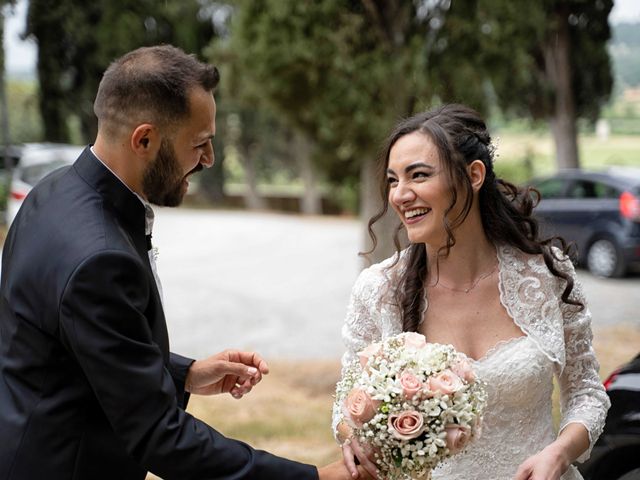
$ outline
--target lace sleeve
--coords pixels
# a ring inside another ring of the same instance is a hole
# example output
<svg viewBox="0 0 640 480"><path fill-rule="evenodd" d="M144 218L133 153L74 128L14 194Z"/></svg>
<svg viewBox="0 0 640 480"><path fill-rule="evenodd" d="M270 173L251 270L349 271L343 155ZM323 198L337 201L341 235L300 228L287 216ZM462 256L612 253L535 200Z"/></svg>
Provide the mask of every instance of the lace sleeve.
<svg viewBox="0 0 640 480"><path fill-rule="evenodd" d="M342 337L345 344L346 350L342 358L342 376L347 367L358 361L357 353L371 343L380 339L379 324L379 308L382 277L375 266L362 271L355 283L352 290L350 302L347 311L345 322L342 328ZM332 426L335 438L337 426L342 419L341 405L343 398L336 394L333 410Z"/></svg>
<svg viewBox="0 0 640 480"><path fill-rule="evenodd" d="M562 414L560 430L570 423L580 423L588 430L590 446L576 461L583 462L588 459L594 444L602 432L607 412L611 403L598 375L599 365L592 347L591 314L587 307L581 284L576 280L574 268L570 261L566 260L559 266L562 270L572 276L575 282L571 298L580 301L586 306L582 311L576 307L562 302L561 307L564 324L564 338L566 354L566 363L558 378L561 392L561 408Z"/></svg>

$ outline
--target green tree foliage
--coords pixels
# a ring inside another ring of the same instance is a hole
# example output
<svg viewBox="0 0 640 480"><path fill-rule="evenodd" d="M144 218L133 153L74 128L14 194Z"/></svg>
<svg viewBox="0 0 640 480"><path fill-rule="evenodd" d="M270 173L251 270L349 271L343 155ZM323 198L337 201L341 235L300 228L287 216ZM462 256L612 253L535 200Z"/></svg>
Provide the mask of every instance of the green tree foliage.
<svg viewBox="0 0 640 480"><path fill-rule="evenodd" d="M44 139L38 101L38 84L33 80L8 80L6 87L7 91L7 99L8 109L10 113L9 132L10 143L15 144L30 142L38 142Z"/></svg>
<svg viewBox="0 0 640 480"><path fill-rule="evenodd" d="M448 25L443 19L450 2L409 2L398 0L327 0L320 2L288 0L238 0L231 25L231 36L227 47L218 49L220 57L230 59L232 82L239 81L242 86L239 95L266 103L292 128L302 131L317 146L313 157L333 182L348 183L360 178L362 214L367 219L379 208L378 178L375 161L384 138L399 119L429 105L433 99L465 101L480 109L485 109L482 81L468 80L482 76L479 57L467 54L477 43L465 34L473 30L472 16L461 8L458 15L447 15ZM384 241L392 227L387 224L381 228L386 233L379 239ZM392 248L387 243L379 250L385 256ZM459 0L462 5L476 2Z"/></svg>
<svg viewBox="0 0 640 480"><path fill-rule="evenodd" d="M640 22L634 23L621 23L613 27L613 38L610 48L612 59L615 65L616 79L616 83L620 88L640 86Z"/></svg>
<svg viewBox="0 0 640 480"><path fill-rule="evenodd" d="M94 138L97 128L92 106L99 81L103 72L113 59L132 49L142 46L163 43L171 43L191 52L199 52L210 40L213 35L213 27L210 19L201 14L206 2L176 0L159 2L151 0L97 0L89 2L78 0L30 0L27 22L27 33L35 38L38 44L38 76L40 83L40 105L46 139L54 141L69 141L68 118L74 114L79 118L83 141L88 142Z"/></svg>
<svg viewBox="0 0 640 480"><path fill-rule="evenodd" d="M251 98L256 105L266 103L292 128L298 129L315 141L315 159L331 180L341 183L360 176L362 211L365 218L374 212L376 203L370 194L376 191L373 162L381 142L398 119L437 102L460 101L486 112L490 97L508 112L550 121L558 146L558 158L561 165L577 164L576 118L595 119L611 91L611 75L606 43L610 35L607 19L612 5L611 0L545 0L538 2L521 2L486 0L431 1L369 0L326 0L319 2L289 0L235 0L230 41L217 53L233 65L230 76L242 98Z"/></svg>
<svg viewBox="0 0 640 480"><path fill-rule="evenodd" d="M613 5L612 0L547 0L536 2L521 2L480 0L482 28L491 40L483 45L496 68L488 70L500 107L517 115L550 121L556 144L557 162L559 167L575 167L579 165L576 122L579 117L595 122L611 92L613 81L607 43L611 35L607 19Z"/></svg>

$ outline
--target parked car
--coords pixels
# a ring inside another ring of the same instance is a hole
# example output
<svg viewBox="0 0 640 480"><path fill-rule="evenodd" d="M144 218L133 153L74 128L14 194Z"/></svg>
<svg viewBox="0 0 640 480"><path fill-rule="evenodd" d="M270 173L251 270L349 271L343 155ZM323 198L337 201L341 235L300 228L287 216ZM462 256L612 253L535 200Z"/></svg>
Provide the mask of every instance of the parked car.
<svg viewBox="0 0 640 480"><path fill-rule="evenodd" d="M615 371L605 380L604 384L611 401L611 408L608 413L603 433L594 446L589 461L577 465L585 480L640 480L640 353L631 361Z"/></svg>
<svg viewBox="0 0 640 480"><path fill-rule="evenodd" d="M20 157L22 148L20 146L12 145L5 147L0 145L0 219L4 219L6 216L7 200L8 195L10 178L9 175L15 165Z"/></svg>
<svg viewBox="0 0 640 480"><path fill-rule="evenodd" d="M603 172L593 172L577 169L563 170L552 176L536 179L529 183L541 192L542 200L533 212L540 223L542 236L558 235L570 242L575 242L578 250L578 263L586 267L596 275L606 277L619 277L624 275L632 264L640 263L640 168L626 167L615 167Z"/></svg>
<svg viewBox="0 0 640 480"><path fill-rule="evenodd" d="M84 147L64 144L42 143L34 143L21 146L19 158L13 169L7 203L6 216L6 224L10 225L27 195L36 183L49 173L63 166L70 165L78 158Z"/></svg>

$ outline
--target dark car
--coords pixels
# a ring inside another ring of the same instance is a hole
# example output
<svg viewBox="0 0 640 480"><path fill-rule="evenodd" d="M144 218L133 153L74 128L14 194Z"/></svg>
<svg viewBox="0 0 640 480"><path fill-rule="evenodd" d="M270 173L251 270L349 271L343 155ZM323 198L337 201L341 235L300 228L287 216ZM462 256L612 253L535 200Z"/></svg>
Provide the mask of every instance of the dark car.
<svg viewBox="0 0 640 480"><path fill-rule="evenodd" d="M536 179L529 183L541 193L542 199L534 212L540 223L542 236L559 235L569 242L575 242L578 250L578 263L586 267L594 274L605 277L619 277L624 275L632 265L640 263L640 168L624 167L617 167L601 172L591 172L578 169L564 170L552 176Z"/></svg>
<svg viewBox="0 0 640 480"><path fill-rule="evenodd" d="M585 480L640 480L640 354L633 360L614 372L605 380L604 384L611 401L611 408L608 413L603 433L594 446L589 460L578 466Z"/></svg>

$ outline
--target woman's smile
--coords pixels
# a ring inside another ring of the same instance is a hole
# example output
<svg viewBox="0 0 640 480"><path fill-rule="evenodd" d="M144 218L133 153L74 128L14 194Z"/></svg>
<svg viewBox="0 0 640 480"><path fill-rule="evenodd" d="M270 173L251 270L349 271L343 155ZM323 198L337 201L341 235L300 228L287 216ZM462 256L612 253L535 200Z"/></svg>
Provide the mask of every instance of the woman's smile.
<svg viewBox="0 0 640 480"><path fill-rule="evenodd" d="M405 224L414 224L419 222L424 219L431 210L430 208L411 208L413 209L408 209L404 211L404 220Z"/></svg>

